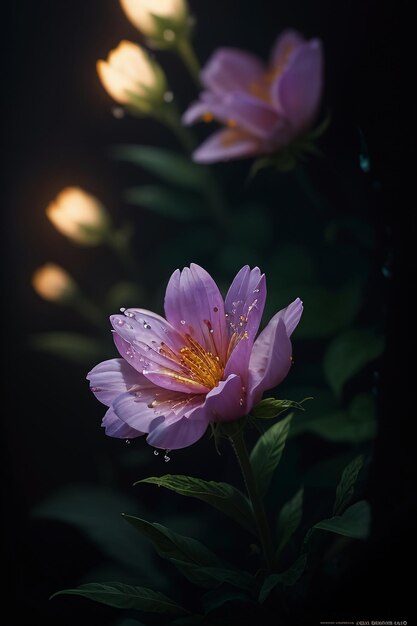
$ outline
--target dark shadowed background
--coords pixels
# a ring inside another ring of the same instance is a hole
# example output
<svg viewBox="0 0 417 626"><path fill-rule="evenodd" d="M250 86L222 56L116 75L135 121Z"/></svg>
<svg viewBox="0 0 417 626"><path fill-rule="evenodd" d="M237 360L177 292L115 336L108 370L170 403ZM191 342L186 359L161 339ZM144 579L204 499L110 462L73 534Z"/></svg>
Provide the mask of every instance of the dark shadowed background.
<svg viewBox="0 0 417 626"><path fill-rule="evenodd" d="M280 268L282 249L296 256L306 250L306 266L314 258L322 285L335 289L365 274L356 321L387 335L386 355L351 383L348 393L372 389L379 409L379 429L374 443L359 441L353 445L369 457L364 493L371 502L374 520L370 540L353 545L333 587L324 582L309 606L311 623L327 619L408 619L411 604L405 571L413 525L412 450L411 425L414 393L408 391L411 380L411 317L408 286L411 278L406 237L411 225L410 209L396 201L400 180L399 123L402 113L396 77L401 55L395 6L369 1L294 0L290 3L273 3L269 0L190 1L196 19L195 48L202 63L218 45L248 48L265 58L276 35L288 25L324 41L326 78L323 112L331 111L332 123L321 144L325 157L309 164L308 173L262 174L247 185L248 162L214 167L231 201L236 228L232 238L218 233L213 225L170 222L121 200L125 187L149 181L148 175L134 167L111 161L108 148L115 143L139 143L177 148L176 140L154 122L112 117L112 104L98 82L94 64L122 39L140 39L115 0L17 0L9 5L4 19L3 120L6 143L3 148L6 197L2 207L4 243L3 363L7 376L2 433L5 467L2 491L7 580L11 589L2 604L10 625L116 624L120 612L69 596L48 601L54 591L91 580L121 579L168 590L172 579L181 590L180 578L118 517L122 510L160 521L224 549L229 556L243 560L239 534L231 543L221 534L234 528L201 505L131 484L138 478L165 473L164 463L140 438L129 445L105 437L100 425L103 409L90 393L84 377L91 365L75 363L29 348L32 335L45 331L94 332L78 314L40 299L29 284L34 269L51 260L69 269L85 291L102 309L104 330L113 308L105 304L108 287L123 275L117 259L105 249L77 248L56 232L45 216L45 207L64 186L79 185L100 198L119 224L127 218L135 224L134 246L138 265L137 283L143 299L134 305L161 310L163 288L174 268L199 261L225 286L244 262L258 264L270 274L271 294L267 315L274 312L290 289L291 270L281 291ZM168 471L241 484L232 454L225 445L219 458L208 438L193 447L173 454ZM283 488L287 497L300 472L316 467L322 459L349 458L352 447L305 434L286 458L289 481ZM324 338L302 330L295 338L296 366L283 389L320 387ZM195 96L194 88L178 59L168 53L157 53L183 109ZM320 468L320 481L310 471L311 501L307 504L314 517L340 473L340 462ZM345 225L353 219L375 243L364 252ZM262 206L248 228L241 224L259 198ZM370 158L370 172L360 168L360 155ZM96 520L109 519L97 538ZM109 337L108 356L115 355Z"/></svg>

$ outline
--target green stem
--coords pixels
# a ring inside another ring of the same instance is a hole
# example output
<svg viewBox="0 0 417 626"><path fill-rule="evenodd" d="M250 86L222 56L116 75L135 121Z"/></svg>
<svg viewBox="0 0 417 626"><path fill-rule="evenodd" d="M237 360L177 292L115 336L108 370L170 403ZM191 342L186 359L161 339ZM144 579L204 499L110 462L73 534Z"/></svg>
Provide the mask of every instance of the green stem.
<svg viewBox="0 0 417 626"><path fill-rule="evenodd" d="M197 57L191 44L189 39L185 37L178 39L176 46L176 49L183 62L198 88L202 87L201 86L200 79L200 65Z"/></svg>
<svg viewBox="0 0 417 626"><path fill-rule="evenodd" d="M227 214L226 204L220 187L216 179L208 167L206 167L206 181L204 185L204 190L210 210L215 221L225 230L230 230L230 226ZM195 140L192 134L182 125L179 113L175 105L171 104L162 108L154 115L160 122L165 124L176 136L187 153L191 153L196 146Z"/></svg>
<svg viewBox="0 0 417 626"><path fill-rule="evenodd" d="M243 434L243 430L241 429L228 436L237 457L242 473L248 494L251 501L257 527L259 539L261 543L265 560L269 571L273 571L274 561L274 549L269 526L261 495L260 495L249 457Z"/></svg>

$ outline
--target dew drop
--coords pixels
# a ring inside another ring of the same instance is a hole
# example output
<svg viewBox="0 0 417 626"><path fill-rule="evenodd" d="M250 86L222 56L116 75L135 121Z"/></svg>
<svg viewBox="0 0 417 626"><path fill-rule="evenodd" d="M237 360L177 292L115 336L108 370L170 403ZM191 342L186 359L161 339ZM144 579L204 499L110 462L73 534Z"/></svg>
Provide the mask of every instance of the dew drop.
<svg viewBox="0 0 417 626"><path fill-rule="evenodd" d="M124 313L125 316L129 318L134 318L134 313L133 313L129 311L125 310Z"/></svg>
<svg viewBox="0 0 417 626"><path fill-rule="evenodd" d="M125 442L128 446L130 443L131 443L129 439L126 439Z"/></svg>
<svg viewBox="0 0 417 626"><path fill-rule="evenodd" d="M127 310L126 309L125 307L120 307L119 311L123 313Z"/></svg>
<svg viewBox="0 0 417 626"><path fill-rule="evenodd" d="M185 326L186 322L185 320L181 320L180 322L183 326L184 324Z"/></svg>
<svg viewBox="0 0 417 626"><path fill-rule="evenodd" d="M244 401L243 398L240 398L239 402L240 406L243 406L244 405Z"/></svg>
<svg viewBox="0 0 417 626"><path fill-rule="evenodd" d="M217 309L219 308L215 306L213 309L213 311L217 313L219 309Z"/></svg>
<svg viewBox="0 0 417 626"><path fill-rule="evenodd" d="M150 349L151 348L147 345L144 346L144 351L149 351Z"/></svg>
<svg viewBox="0 0 417 626"><path fill-rule="evenodd" d="M122 326L125 324L124 320L123 320L119 318L116 321L117 325Z"/></svg>
<svg viewBox="0 0 417 626"><path fill-rule="evenodd" d="M259 288L256 289L252 292L255 293L259 293L260 289L259 291Z"/></svg>
<svg viewBox="0 0 417 626"><path fill-rule="evenodd" d="M156 456L160 455L159 454L159 451L158 450L154 450L153 454Z"/></svg>
<svg viewBox="0 0 417 626"><path fill-rule="evenodd" d="M97 393L101 391L102 389L98 387L92 387L90 388L93 393Z"/></svg>
<svg viewBox="0 0 417 626"><path fill-rule="evenodd" d="M138 391L140 392L136 392L135 395L138 399L140 397L142 396L142 392Z"/></svg>
<svg viewBox="0 0 417 626"><path fill-rule="evenodd" d="M164 456L164 460L165 462L169 462L170 461L170 457L166 454Z"/></svg>
<svg viewBox="0 0 417 626"><path fill-rule="evenodd" d="M151 329L151 325L145 321L144 320L143 325L144 329Z"/></svg>
<svg viewBox="0 0 417 626"><path fill-rule="evenodd" d="M211 327L211 329L209 329L209 331L212 335L214 332L214 331Z"/></svg>
<svg viewBox="0 0 417 626"><path fill-rule="evenodd" d="M225 318L228 318L229 316L229 314L227 313L225 313Z"/></svg>

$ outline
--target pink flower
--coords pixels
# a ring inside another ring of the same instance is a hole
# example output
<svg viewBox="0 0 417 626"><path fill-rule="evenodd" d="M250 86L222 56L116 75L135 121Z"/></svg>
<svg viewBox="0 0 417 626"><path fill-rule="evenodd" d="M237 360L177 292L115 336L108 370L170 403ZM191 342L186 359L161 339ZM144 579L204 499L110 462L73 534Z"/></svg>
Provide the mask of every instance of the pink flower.
<svg viewBox="0 0 417 626"><path fill-rule="evenodd" d="M236 276L224 301L212 277L198 265L191 264L190 268L175 271L169 280L165 298L165 318L144 309L127 309L120 315L111 316L115 344L122 358L105 361L96 366L87 376L93 392L102 403L109 407L103 421L107 436L131 438L148 433L147 442L158 449L177 449L191 445L203 436L210 422L234 420L248 413L265 391L279 384L286 376L291 366L291 336L302 314L302 302L298 299L274 316L255 341L266 299L265 276L256 268L243 267Z"/></svg>
<svg viewBox="0 0 417 626"><path fill-rule="evenodd" d="M323 74L322 43L317 39L306 41L296 31L285 31L277 40L273 48L268 67L257 57L247 52L229 48L221 48L215 52L201 72L201 81L206 90L201 93L199 101L191 105L184 115L183 122L188 125L200 120L208 122L215 120L229 127L216 132L197 149L192 157L201 164L256 155L274 153L291 143L310 128L317 115L322 92Z"/></svg>

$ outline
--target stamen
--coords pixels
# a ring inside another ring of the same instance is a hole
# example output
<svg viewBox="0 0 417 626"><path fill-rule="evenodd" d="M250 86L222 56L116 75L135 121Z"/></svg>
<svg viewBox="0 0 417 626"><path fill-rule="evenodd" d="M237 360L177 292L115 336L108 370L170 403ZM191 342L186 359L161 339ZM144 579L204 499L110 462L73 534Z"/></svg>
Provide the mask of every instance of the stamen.
<svg viewBox="0 0 417 626"><path fill-rule="evenodd" d="M214 116L211 112L207 111L208 112L203 113L202 118L203 121L207 123L209 123L213 121L214 120Z"/></svg>

